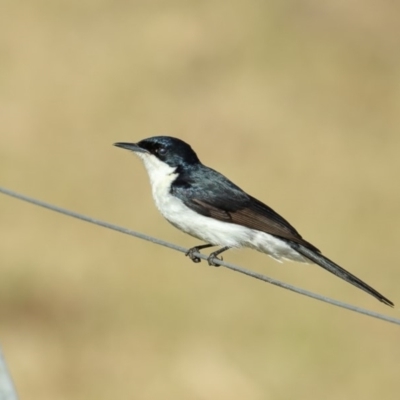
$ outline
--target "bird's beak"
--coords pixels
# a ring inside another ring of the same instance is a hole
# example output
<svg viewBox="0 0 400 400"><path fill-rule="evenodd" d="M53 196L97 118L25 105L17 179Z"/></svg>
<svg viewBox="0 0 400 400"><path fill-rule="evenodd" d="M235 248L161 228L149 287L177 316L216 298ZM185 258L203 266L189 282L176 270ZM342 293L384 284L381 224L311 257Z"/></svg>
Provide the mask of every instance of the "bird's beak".
<svg viewBox="0 0 400 400"><path fill-rule="evenodd" d="M142 148L135 143L117 142L118 143L114 143L114 146L129 150L135 152L139 152L148 153L148 151L147 150Z"/></svg>

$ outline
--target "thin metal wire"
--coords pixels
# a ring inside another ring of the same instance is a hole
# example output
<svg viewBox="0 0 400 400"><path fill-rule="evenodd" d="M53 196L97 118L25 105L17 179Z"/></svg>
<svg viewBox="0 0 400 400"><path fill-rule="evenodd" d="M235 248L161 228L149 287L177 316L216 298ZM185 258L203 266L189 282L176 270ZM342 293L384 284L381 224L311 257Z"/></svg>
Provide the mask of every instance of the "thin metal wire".
<svg viewBox="0 0 400 400"><path fill-rule="evenodd" d="M400 319L365 309L324 296L314 293L280 281L267 276L221 260L215 260L215 263L219 265L248 276L271 284L314 299L361 314L395 324L400 326ZM188 249L151 236L106 222L84 215L26 196L2 187L0 187L0 193L4 194L53 211L75 218L100 226L113 230L151 242L181 252L186 253ZM200 258L206 260L207 256L200 253L193 253Z"/></svg>

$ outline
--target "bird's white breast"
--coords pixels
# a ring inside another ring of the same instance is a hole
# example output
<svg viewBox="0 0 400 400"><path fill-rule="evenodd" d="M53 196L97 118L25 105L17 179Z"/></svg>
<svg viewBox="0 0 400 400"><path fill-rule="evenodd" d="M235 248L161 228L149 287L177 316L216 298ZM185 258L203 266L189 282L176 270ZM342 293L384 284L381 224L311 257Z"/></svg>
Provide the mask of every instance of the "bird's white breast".
<svg viewBox="0 0 400 400"><path fill-rule="evenodd" d="M183 231L208 243L217 245L233 247L249 247L265 253L278 260L285 259L304 262L305 260L301 255L294 250L284 241L264 232L252 229L239 225L216 220L212 218L204 216L192 210L184 204L181 200L170 193L171 184L177 178L176 168L171 167L153 155L148 153L136 153L142 160L148 173L151 185L153 198L158 209L165 218L172 224Z"/></svg>

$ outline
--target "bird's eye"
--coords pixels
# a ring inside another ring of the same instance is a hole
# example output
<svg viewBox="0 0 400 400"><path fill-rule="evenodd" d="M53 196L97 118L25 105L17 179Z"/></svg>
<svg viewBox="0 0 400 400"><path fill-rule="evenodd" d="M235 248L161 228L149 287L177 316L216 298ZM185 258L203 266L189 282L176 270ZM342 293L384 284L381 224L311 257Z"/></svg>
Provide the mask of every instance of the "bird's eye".
<svg viewBox="0 0 400 400"><path fill-rule="evenodd" d="M157 153L160 155L165 155L167 152L167 148L165 147L161 147L157 149Z"/></svg>

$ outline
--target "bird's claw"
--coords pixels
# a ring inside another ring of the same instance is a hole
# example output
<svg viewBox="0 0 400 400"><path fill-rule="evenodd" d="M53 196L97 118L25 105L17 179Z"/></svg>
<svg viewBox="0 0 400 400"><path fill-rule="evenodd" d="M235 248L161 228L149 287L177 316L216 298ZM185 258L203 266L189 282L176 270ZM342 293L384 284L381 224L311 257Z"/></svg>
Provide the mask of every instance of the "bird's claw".
<svg viewBox="0 0 400 400"><path fill-rule="evenodd" d="M189 249L185 254L187 256L194 262L197 263L201 262L201 258L199 256L195 255L195 253L199 253L200 249L206 248L207 247L211 247L211 245L203 245L205 246L194 247ZM207 259L208 264L211 266L219 267L219 264L216 263L216 261L223 261L223 257L218 258L217 256L223 251L227 249L228 248L224 248L221 252L221 249L215 252L211 253Z"/></svg>
<svg viewBox="0 0 400 400"><path fill-rule="evenodd" d="M197 256L193 253L195 253L199 252L199 249L196 247L190 249L184 254L187 256L195 263L200 263L201 261L201 259Z"/></svg>
<svg viewBox="0 0 400 400"><path fill-rule="evenodd" d="M214 262L216 261L214 260L223 261L223 257L218 258L214 253L211 253L209 257L208 256L207 261L210 266L219 267L220 265Z"/></svg>

